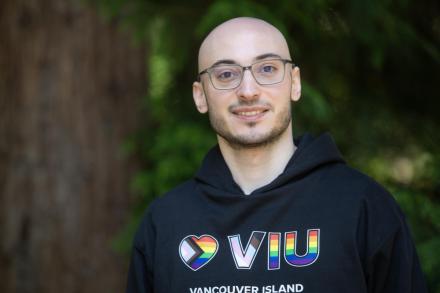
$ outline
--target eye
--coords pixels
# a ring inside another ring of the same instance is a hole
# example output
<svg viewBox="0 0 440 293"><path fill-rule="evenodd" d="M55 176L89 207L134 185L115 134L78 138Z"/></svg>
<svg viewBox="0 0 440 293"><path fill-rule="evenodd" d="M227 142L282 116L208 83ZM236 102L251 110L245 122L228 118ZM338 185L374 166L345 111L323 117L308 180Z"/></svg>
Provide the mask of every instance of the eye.
<svg viewBox="0 0 440 293"><path fill-rule="evenodd" d="M262 67L260 71L263 73L272 73L277 70L276 67L275 67L271 65L266 65L262 66Z"/></svg>
<svg viewBox="0 0 440 293"><path fill-rule="evenodd" d="M269 61L264 61L256 65L255 69L255 73L258 75L264 76L268 77L269 76L277 75L280 69L281 64L279 64L278 60L273 60Z"/></svg>
<svg viewBox="0 0 440 293"><path fill-rule="evenodd" d="M220 67L222 68L217 68L213 71L214 75L215 78L220 81L228 81L233 80L240 76L240 72L238 68L230 68Z"/></svg>
<svg viewBox="0 0 440 293"><path fill-rule="evenodd" d="M219 79L228 79L233 77L233 73L230 71L225 71L221 73L216 77Z"/></svg>

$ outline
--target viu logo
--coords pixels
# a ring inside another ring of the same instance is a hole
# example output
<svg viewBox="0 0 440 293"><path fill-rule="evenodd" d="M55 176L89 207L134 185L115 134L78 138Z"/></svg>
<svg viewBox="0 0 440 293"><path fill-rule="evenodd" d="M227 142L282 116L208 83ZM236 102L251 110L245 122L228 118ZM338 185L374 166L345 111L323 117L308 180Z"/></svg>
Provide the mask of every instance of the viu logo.
<svg viewBox="0 0 440 293"><path fill-rule="evenodd" d="M253 231L244 249L240 235L232 235L227 237L229 242L230 249L237 269L251 269L254 261L267 234L267 270L276 270L280 268L281 256L281 248L282 234L278 232ZM215 256L218 250L218 241L211 235L206 234L199 236L191 235L186 236L181 242L179 246L179 254L184 264L193 271L196 271L208 264ZM300 256L297 252L297 231L284 232L284 259L287 264L294 267L302 267L311 265L318 259L320 246L320 229L309 229L307 232L307 248L305 253Z"/></svg>

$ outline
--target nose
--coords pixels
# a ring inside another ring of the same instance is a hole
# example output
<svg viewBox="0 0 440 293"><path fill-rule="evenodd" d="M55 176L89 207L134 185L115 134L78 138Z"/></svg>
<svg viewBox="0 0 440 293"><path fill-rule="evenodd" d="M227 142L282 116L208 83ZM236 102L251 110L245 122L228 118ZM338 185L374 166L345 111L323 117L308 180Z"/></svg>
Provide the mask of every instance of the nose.
<svg viewBox="0 0 440 293"><path fill-rule="evenodd" d="M240 85L237 89L237 94L240 99L250 101L259 98L260 94L260 87L258 83L256 81L249 68L248 70L244 70L243 75L243 77Z"/></svg>

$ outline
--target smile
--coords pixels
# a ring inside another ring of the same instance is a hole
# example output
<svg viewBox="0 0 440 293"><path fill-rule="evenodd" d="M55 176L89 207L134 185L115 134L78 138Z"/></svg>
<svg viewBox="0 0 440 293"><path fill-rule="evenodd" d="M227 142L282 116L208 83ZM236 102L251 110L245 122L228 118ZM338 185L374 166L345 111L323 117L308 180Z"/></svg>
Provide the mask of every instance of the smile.
<svg viewBox="0 0 440 293"><path fill-rule="evenodd" d="M255 106L251 107L238 107L234 108L231 112L239 118L247 121L251 121L249 120L255 121L261 119L262 119L265 114L265 113L269 111L269 107L267 106Z"/></svg>
<svg viewBox="0 0 440 293"><path fill-rule="evenodd" d="M244 111L236 113L241 116L252 116L265 112L263 111L255 111L245 112Z"/></svg>

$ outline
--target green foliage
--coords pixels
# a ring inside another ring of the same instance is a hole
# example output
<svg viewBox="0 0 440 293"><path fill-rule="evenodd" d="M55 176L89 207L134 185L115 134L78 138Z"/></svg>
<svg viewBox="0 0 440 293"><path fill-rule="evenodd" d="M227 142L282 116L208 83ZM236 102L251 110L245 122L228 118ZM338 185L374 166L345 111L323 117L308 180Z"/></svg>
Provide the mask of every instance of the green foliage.
<svg viewBox="0 0 440 293"><path fill-rule="evenodd" d="M239 16L255 16L271 22L284 33L290 46L294 61L302 70L303 97L293 108L295 133L331 131L349 163L366 172L387 186L397 199L408 218L432 292L440 292L440 259L437 252L440 248L440 169L439 98L438 100L440 24L437 1L429 0L419 3L407 0L385 1L290 0L270 1L232 0L194 1L95 0L105 16L120 22L122 27L131 30L138 40L143 40L148 46L149 93L145 98L146 126L125 145L125 149L136 153L143 161L145 168L133 180L133 188L138 200L131 223L115 244L120 250L128 250L132 234L143 211L150 201L184 180L192 176L208 148L215 143L215 138L209 129L206 117L201 117L194 109L191 94L191 85L197 73L197 50L204 36L216 25L229 18Z"/></svg>

